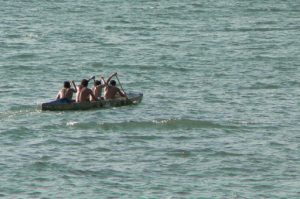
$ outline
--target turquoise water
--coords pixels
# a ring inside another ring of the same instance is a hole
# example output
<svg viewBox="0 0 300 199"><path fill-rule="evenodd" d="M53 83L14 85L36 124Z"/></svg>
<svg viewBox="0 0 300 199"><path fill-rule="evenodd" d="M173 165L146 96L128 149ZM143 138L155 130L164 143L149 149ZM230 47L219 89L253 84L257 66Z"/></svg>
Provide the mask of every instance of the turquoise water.
<svg viewBox="0 0 300 199"><path fill-rule="evenodd" d="M235 0L221 1L168 0L162 1L133 0L123 1L95 1L89 0L67 1L46 0L10 1L0 0L0 79L0 175L0 197L7 198L300 198L300 192L300 124L300 104L299 100L300 84L300 2L294 0L278 1L239 1ZM140 105L89 111L42 112L39 104L53 99L65 80L74 80L78 83L83 78L102 74L106 77L117 71L125 91L144 92L144 99Z"/></svg>

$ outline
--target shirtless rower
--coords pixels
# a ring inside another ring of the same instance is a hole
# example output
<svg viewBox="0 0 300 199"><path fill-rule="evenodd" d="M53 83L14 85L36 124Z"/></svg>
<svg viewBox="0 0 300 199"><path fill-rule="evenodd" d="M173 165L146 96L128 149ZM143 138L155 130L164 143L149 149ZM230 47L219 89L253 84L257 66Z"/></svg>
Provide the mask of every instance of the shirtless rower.
<svg viewBox="0 0 300 199"><path fill-rule="evenodd" d="M98 100L99 100L103 99L102 94L102 90L105 86L104 82L102 83L101 84L101 80L96 80L94 83L94 87L92 89L93 93ZM90 97L90 101L91 99L93 97ZM100 78L103 79L103 77Z"/></svg>
<svg viewBox="0 0 300 199"><path fill-rule="evenodd" d="M73 88L71 88L71 85L69 81L65 81L64 84L64 88L62 88L59 92L56 97L56 100L66 100L68 102L72 102L73 93L76 93L77 91L76 86L74 81L72 81L73 86L75 87Z"/></svg>
<svg viewBox="0 0 300 199"><path fill-rule="evenodd" d="M79 95L81 91L82 87L83 88L82 84L81 84L77 86L76 102L80 101L79 100L79 96L81 95ZM86 81L89 82L90 80L95 78L95 76L93 76L88 80ZM84 80L83 78L82 82ZM92 101L92 98L91 99Z"/></svg>
<svg viewBox="0 0 300 199"><path fill-rule="evenodd" d="M76 100L78 100L75 102L89 102L90 100L90 95L92 99L92 100L96 101L97 99L93 93L93 91L87 87L88 85L88 81L89 80L83 79L80 86L81 88L79 92Z"/></svg>
<svg viewBox="0 0 300 199"><path fill-rule="evenodd" d="M121 91L117 86L116 88L116 82L115 80L111 80L113 77L117 75L117 73L113 73L115 74L112 74L108 79L106 83L103 78L102 78L105 83L105 91L104 98L107 99L112 99L116 98L117 93L118 94L122 97L126 97L126 94Z"/></svg>

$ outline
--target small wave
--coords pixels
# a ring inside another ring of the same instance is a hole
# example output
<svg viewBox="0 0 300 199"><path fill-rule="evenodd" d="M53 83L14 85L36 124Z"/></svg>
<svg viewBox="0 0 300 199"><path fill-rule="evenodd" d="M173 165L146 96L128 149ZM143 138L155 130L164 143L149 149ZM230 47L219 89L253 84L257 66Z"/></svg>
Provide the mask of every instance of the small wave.
<svg viewBox="0 0 300 199"><path fill-rule="evenodd" d="M288 10L279 8L265 7L261 7L263 8L249 8L244 11L248 12L252 12L254 13L263 12L289 12L292 10Z"/></svg>
<svg viewBox="0 0 300 199"><path fill-rule="evenodd" d="M64 140L54 139L55 138L46 140L45 141L38 144L39 145L45 146L45 145L62 146L80 146L86 144L83 142L85 141L83 137L82 139L83 141L82 141L78 139L77 141L74 137L72 140Z"/></svg>
<svg viewBox="0 0 300 199"><path fill-rule="evenodd" d="M94 128L99 126L97 122L82 122L70 121L65 124L68 127L79 129L94 129ZM58 126L62 128L64 127L62 126Z"/></svg>
<svg viewBox="0 0 300 199"><path fill-rule="evenodd" d="M172 156L186 158L192 156L192 152L187 150L179 149L175 149L177 150L172 150L167 152L167 155Z"/></svg>
<svg viewBox="0 0 300 199"><path fill-rule="evenodd" d="M261 25L272 25L277 23L277 22L273 20L270 20L266 21L259 21L254 24Z"/></svg>
<svg viewBox="0 0 300 199"><path fill-rule="evenodd" d="M85 169L87 170L79 169L72 169L68 170L68 173L72 174L72 175L88 177L97 177L101 179L106 178L113 176L119 176L119 172L115 170L111 169L95 170Z"/></svg>
<svg viewBox="0 0 300 199"><path fill-rule="evenodd" d="M217 151L213 153L212 156L220 156L224 157L233 156L243 156L244 154L233 152L219 151Z"/></svg>
<svg viewBox="0 0 300 199"><path fill-rule="evenodd" d="M280 147L281 148L285 146L286 144L285 143L275 142L277 141L273 141L268 144L272 147L278 147L279 148Z"/></svg>
<svg viewBox="0 0 300 199"><path fill-rule="evenodd" d="M32 112L37 110L38 108L38 106L34 105L18 105L10 107L11 112L12 111L23 112Z"/></svg>
<svg viewBox="0 0 300 199"><path fill-rule="evenodd" d="M254 90L263 89L279 89L280 87L280 86L273 84L261 83L257 83L248 87L244 87L244 89L256 89Z"/></svg>
<svg viewBox="0 0 300 199"><path fill-rule="evenodd" d="M31 138L33 136L32 131L32 130L26 127L22 126L18 127L16 127L6 130L5 130L0 133L2 135L0 136L5 136L12 140L17 141L17 140L21 140L27 138Z"/></svg>
<svg viewBox="0 0 300 199"><path fill-rule="evenodd" d="M105 123L99 124L99 126L106 130L113 129L138 129L142 128L167 129L172 129L185 128L189 129L196 128L223 128L223 125L218 124L208 121L191 120L187 119L158 119L160 120L147 121L143 121L139 122L133 121L117 123Z"/></svg>
<svg viewBox="0 0 300 199"><path fill-rule="evenodd" d="M204 4L202 3L197 3L199 2L195 3L197 2L191 4L191 5L196 8L203 8L204 6Z"/></svg>
<svg viewBox="0 0 300 199"><path fill-rule="evenodd" d="M40 111L36 106L30 105L20 105L22 106L17 105L19 106L10 107L9 110L3 111L5 112L0 112L0 118L1 120L14 118L19 116L26 115L34 114L35 113L40 112Z"/></svg>
<svg viewBox="0 0 300 199"><path fill-rule="evenodd" d="M290 86L295 86L300 87L300 82L296 80L289 80L291 81L287 81L287 84Z"/></svg>
<svg viewBox="0 0 300 199"><path fill-rule="evenodd" d="M78 124L78 122L73 121L67 122L66 126L67 125L68 126L76 126L74 125Z"/></svg>
<svg viewBox="0 0 300 199"><path fill-rule="evenodd" d="M123 136L123 138L125 138L133 140L155 140L162 139L162 137L160 136Z"/></svg>
<svg viewBox="0 0 300 199"><path fill-rule="evenodd" d="M57 170L61 170L64 166L64 165L56 163L52 163L48 161L38 160L33 162L29 165L28 166L30 169L31 170L43 171L49 169L53 170L53 169Z"/></svg>
<svg viewBox="0 0 300 199"><path fill-rule="evenodd" d="M92 150L94 150L100 152L111 152L111 149L100 147L98 147Z"/></svg>
<svg viewBox="0 0 300 199"><path fill-rule="evenodd" d="M156 120L148 121L126 121L117 123L103 122L105 123L93 122L85 122L85 123L73 121L67 122L66 124L68 127L82 129L89 129L100 128L104 130L125 130L148 129L170 129L168 130L177 129L187 129L210 128L236 128L233 126L229 126L216 123L209 121L194 120L186 119L154 119ZM154 138L145 138L148 139L156 139Z"/></svg>
<svg viewBox="0 0 300 199"><path fill-rule="evenodd" d="M227 32L264 32L279 31L285 31L288 29L280 28L270 28L266 27L268 28L236 28L238 29L227 28L223 29ZM295 27L294 29L296 30Z"/></svg>
<svg viewBox="0 0 300 199"><path fill-rule="evenodd" d="M31 59L37 56L36 54L32 53L22 53L24 54L13 55L8 58L10 59Z"/></svg>
<svg viewBox="0 0 300 199"><path fill-rule="evenodd" d="M207 121L196 120L184 119L170 119L166 120L162 119L164 120L153 120L152 122L158 125L169 127L176 127L174 128L180 127L197 128L222 128L223 126L224 125L217 124L213 122Z"/></svg>

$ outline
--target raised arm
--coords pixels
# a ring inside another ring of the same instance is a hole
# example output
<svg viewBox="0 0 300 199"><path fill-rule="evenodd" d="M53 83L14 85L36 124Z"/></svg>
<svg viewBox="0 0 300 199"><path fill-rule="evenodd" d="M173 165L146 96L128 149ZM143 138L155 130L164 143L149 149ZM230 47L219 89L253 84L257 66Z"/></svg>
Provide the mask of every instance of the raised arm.
<svg viewBox="0 0 300 199"><path fill-rule="evenodd" d="M117 75L117 72L116 72L110 76L107 81L106 84L109 84L110 80L115 76Z"/></svg>
<svg viewBox="0 0 300 199"><path fill-rule="evenodd" d="M77 94L77 87L74 81L75 80L72 80L73 88L74 86L74 90Z"/></svg>
<svg viewBox="0 0 300 199"><path fill-rule="evenodd" d="M103 76L100 76L101 86L103 81L104 86L105 85L107 85L107 83L104 78Z"/></svg>

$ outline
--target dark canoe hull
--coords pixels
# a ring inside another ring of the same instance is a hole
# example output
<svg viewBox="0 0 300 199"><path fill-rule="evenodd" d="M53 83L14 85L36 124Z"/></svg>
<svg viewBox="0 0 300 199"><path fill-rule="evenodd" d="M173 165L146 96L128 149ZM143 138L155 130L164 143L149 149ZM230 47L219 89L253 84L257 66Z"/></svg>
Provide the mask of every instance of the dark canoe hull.
<svg viewBox="0 0 300 199"><path fill-rule="evenodd" d="M109 100L104 100L88 102L76 103L61 103L53 102L43 103L42 106L42 110L45 111L58 111L77 110L81 110L98 109L112 107L124 106L128 105L137 104L141 102L143 97L143 93L128 93L128 99L122 97L122 98L113 99Z"/></svg>

